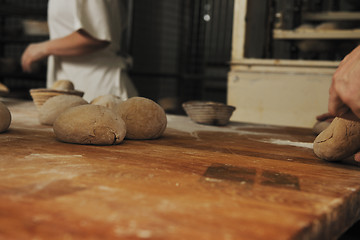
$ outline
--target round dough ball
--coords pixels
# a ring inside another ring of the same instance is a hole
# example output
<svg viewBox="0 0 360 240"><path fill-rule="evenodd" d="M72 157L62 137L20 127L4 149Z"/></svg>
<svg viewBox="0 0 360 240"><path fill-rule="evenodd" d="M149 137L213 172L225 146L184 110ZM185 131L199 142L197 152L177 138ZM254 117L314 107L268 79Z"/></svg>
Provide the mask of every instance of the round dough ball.
<svg viewBox="0 0 360 240"><path fill-rule="evenodd" d="M122 118L125 122L127 130L126 138L131 139L154 139L160 137L166 129L167 121L165 112L162 107L153 101L149 99L141 97L133 97L117 105L114 109Z"/></svg>
<svg viewBox="0 0 360 240"><path fill-rule="evenodd" d="M72 82L68 80L59 80L57 81L52 85L51 89L58 90L62 90L69 91L74 90L74 86Z"/></svg>
<svg viewBox="0 0 360 240"><path fill-rule="evenodd" d="M98 97L94 99L90 102L91 104L103 106L108 108L112 109L118 104L122 102L121 98L117 96L110 94L106 95L103 95Z"/></svg>
<svg viewBox="0 0 360 240"><path fill-rule="evenodd" d="M317 136L314 142L313 147L314 152L319 158L330 161L338 161L346 158L350 156L355 153L360 147L360 122L345 119L336 117L328 127Z"/></svg>
<svg viewBox="0 0 360 240"><path fill-rule="evenodd" d="M316 25L316 30L334 30L339 28L339 24L335 22L325 22L323 23L322 23L317 26Z"/></svg>
<svg viewBox="0 0 360 240"><path fill-rule="evenodd" d="M304 24L303 24L299 26L294 30L297 31L303 31L310 30L314 30L315 26L311 24L307 23L306 23Z"/></svg>
<svg viewBox="0 0 360 240"><path fill-rule="evenodd" d="M54 122L59 115L63 112L69 108L81 105L88 104L88 102L79 96L72 95L68 95L64 94L65 95L60 95L52 97L45 102L39 109L39 120L41 124L48 125L53 125Z"/></svg>
<svg viewBox="0 0 360 240"><path fill-rule="evenodd" d="M105 107L96 105L87 104L70 108L61 114L55 121L53 127L54 132L57 139L64 142L81 144L104 145L109 145L118 144L123 141L126 133L126 127L124 121L118 116L110 110Z"/></svg>
<svg viewBox="0 0 360 240"><path fill-rule="evenodd" d="M11 114L9 110L6 105L1 102L0 103L0 133L5 131L9 128L11 121Z"/></svg>

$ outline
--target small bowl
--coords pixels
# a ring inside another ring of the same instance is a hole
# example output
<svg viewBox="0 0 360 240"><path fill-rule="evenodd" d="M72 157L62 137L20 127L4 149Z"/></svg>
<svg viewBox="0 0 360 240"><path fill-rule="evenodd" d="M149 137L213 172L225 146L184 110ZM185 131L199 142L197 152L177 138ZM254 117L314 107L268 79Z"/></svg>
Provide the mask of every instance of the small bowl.
<svg viewBox="0 0 360 240"><path fill-rule="evenodd" d="M214 125L223 126L228 124L231 116L236 107L217 102L207 101L190 101L182 104L183 108L187 114L193 121L201 124Z"/></svg>
<svg viewBox="0 0 360 240"><path fill-rule="evenodd" d="M38 88L40 89L32 89L30 90L30 94L34 102L34 103L38 109L50 98L55 96L67 94L65 95L76 95L82 97L84 94L84 92L75 90L58 90L42 88Z"/></svg>

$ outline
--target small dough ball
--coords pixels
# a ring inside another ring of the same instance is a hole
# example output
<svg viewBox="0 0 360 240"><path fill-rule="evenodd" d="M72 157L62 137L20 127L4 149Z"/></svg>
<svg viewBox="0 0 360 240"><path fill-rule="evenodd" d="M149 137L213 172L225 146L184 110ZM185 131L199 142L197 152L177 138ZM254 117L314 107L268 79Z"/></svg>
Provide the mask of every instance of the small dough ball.
<svg viewBox="0 0 360 240"><path fill-rule="evenodd" d="M108 108L112 109L118 104L122 102L121 98L117 96L110 94L106 95L103 95L98 97L94 99L90 102L91 104L103 106Z"/></svg>
<svg viewBox="0 0 360 240"><path fill-rule="evenodd" d="M303 24L299 26L294 30L296 31L301 31L314 30L315 26L311 24L307 23Z"/></svg>
<svg viewBox="0 0 360 240"><path fill-rule="evenodd" d="M149 99L141 97L133 97L117 105L114 109L122 118L125 122L127 130L126 138L131 139L154 139L160 137L166 129L167 121L165 112L162 107L153 101Z"/></svg>
<svg viewBox="0 0 360 240"><path fill-rule="evenodd" d="M325 22L323 23L322 23L317 26L316 25L316 30L334 30L339 28L339 24L335 22Z"/></svg>
<svg viewBox="0 0 360 240"><path fill-rule="evenodd" d="M314 152L319 158L330 161L338 161L346 158L354 154L360 147L360 122L345 119L336 117L329 126L322 132L317 136L314 142L313 147Z"/></svg>
<svg viewBox="0 0 360 240"><path fill-rule="evenodd" d="M56 81L52 86L51 89L57 90L61 90L68 91L74 90L74 86L72 82L68 80L60 80Z"/></svg>
<svg viewBox="0 0 360 240"><path fill-rule="evenodd" d="M1 102L0 103L0 133L5 131L9 128L11 121L11 114L9 110L6 105Z"/></svg>
<svg viewBox="0 0 360 240"><path fill-rule="evenodd" d="M319 134L327 128L331 123L332 122L326 121L317 121L314 125L312 129L313 133L317 135Z"/></svg>
<svg viewBox="0 0 360 240"><path fill-rule="evenodd" d="M126 127L124 121L109 109L105 107L96 105L87 104L74 107L71 108L62 113L55 121L53 127L54 132L57 139L64 142L80 144L105 145L109 145L118 144L123 141L126 134Z"/></svg>
<svg viewBox="0 0 360 240"><path fill-rule="evenodd" d="M60 95L52 97L45 102L39 109L39 120L41 124L48 125L53 125L54 122L59 115L63 112L69 108L81 105L88 104L88 102L82 98L78 96L73 95L69 95L63 94L65 95Z"/></svg>

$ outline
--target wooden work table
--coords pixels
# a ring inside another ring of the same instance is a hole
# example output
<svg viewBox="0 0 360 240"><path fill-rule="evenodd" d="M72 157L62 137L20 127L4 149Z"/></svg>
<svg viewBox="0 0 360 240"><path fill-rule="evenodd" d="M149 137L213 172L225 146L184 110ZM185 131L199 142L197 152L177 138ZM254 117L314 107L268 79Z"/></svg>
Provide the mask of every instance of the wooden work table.
<svg viewBox="0 0 360 240"><path fill-rule="evenodd" d="M13 119L10 129L0 135L0 239L215 239L237 240L242 239L335 239L360 218L360 168L355 162L329 163L315 157L312 150L313 135L309 129L231 123L225 127L204 126L194 123L185 116L168 115L168 128L161 139L143 141L125 140L122 144L114 146L97 146L69 144L56 141L51 127L39 125L34 103L5 99L1 99L10 109Z"/></svg>

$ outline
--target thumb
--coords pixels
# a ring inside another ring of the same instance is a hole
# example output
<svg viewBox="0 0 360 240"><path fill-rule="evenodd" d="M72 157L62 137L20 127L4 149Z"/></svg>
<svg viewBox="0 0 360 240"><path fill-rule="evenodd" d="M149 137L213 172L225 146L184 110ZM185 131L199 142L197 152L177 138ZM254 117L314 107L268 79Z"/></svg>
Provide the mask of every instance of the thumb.
<svg viewBox="0 0 360 240"><path fill-rule="evenodd" d="M360 152L357 152L354 156L355 161L360 162Z"/></svg>

